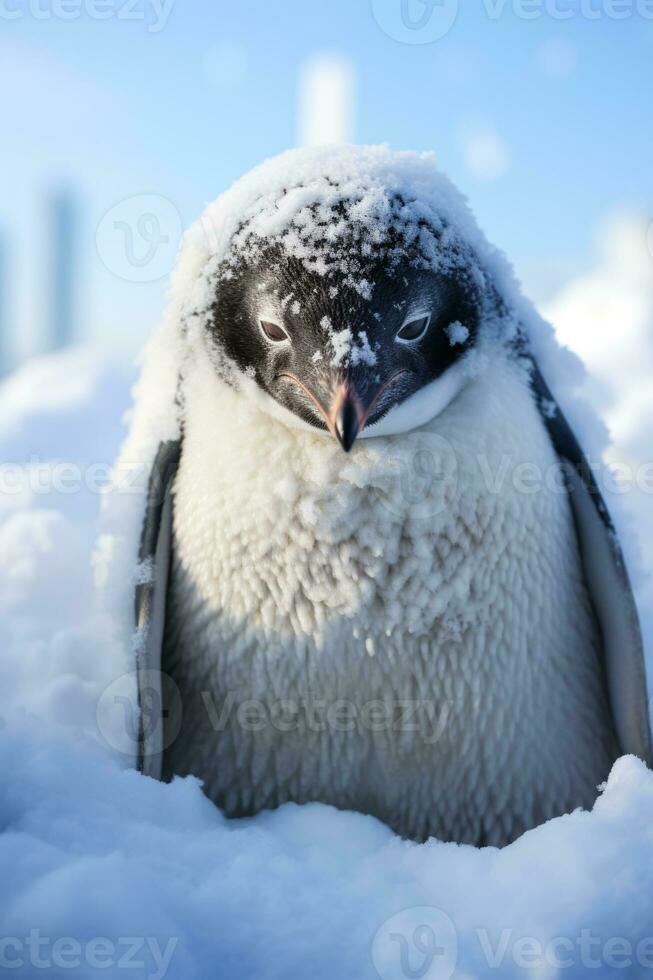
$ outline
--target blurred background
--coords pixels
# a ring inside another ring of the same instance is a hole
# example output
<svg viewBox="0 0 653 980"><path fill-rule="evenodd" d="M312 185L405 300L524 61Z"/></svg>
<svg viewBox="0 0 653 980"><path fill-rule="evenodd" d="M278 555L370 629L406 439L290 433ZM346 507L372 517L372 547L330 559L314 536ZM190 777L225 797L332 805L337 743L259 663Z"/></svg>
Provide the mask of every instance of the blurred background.
<svg viewBox="0 0 653 980"><path fill-rule="evenodd" d="M131 360L160 315L180 235L209 201L255 163L292 145L335 141L387 142L396 148L434 149L442 167L467 194L488 238L508 253L527 292L554 323L561 339L582 355L592 374L588 389L625 454L635 453L632 434L653 408L653 168L651 130L653 82L653 2L649 0L389 0L333 0L322 4L283 0L230 3L201 0L0 0L1 155L0 258L0 371L5 375L34 356L74 345L93 346L112 358Z"/></svg>

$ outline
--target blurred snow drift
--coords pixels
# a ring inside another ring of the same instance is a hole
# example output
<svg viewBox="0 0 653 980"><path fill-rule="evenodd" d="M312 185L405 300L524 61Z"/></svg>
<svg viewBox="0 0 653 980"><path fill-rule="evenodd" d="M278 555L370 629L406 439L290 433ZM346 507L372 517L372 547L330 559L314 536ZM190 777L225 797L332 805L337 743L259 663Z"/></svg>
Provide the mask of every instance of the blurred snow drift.
<svg viewBox="0 0 653 980"><path fill-rule="evenodd" d="M641 213L624 211L608 216L597 231L597 265L587 273L566 285L543 309L544 316L554 324L559 340L577 353L587 366L587 375L583 393L608 426L612 441L605 458L627 477L621 500L636 522L641 559L648 573L647 598L652 597L653 565L653 240L651 219ZM650 599L641 606L651 608Z"/></svg>

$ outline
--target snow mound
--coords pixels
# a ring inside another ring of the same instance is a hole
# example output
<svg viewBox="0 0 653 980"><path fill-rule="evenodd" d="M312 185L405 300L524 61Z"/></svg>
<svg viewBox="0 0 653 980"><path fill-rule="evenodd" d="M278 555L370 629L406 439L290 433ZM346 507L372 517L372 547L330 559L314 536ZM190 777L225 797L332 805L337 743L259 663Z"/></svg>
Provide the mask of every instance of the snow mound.
<svg viewBox="0 0 653 980"><path fill-rule="evenodd" d="M14 975L93 978L103 962L103 975L175 980L289 980L349 978L383 980L513 977L646 976L653 965L653 831L653 776L632 756L620 759L592 813L578 812L532 831L502 851L431 842L421 845L402 842L375 819L314 804L301 807L290 804L251 820L226 822L192 778L161 784L120 767L87 744L74 744L33 723L14 728L0 741L0 762L4 775L0 814L0 930L12 942L0 954L24 967Z"/></svg>
<svg viewBox="0 0 653 980"><path fill-rule="evenodd" d="M0 523L0 543L4 558L0 570L0 722L12 723L27 711L46 722L97 735L97 701L108 683L128 669L130 663L113 639L113 626L97 603L93 580L93 555L96 545L100 499L109 482L113 464L123 433L121 418L128 405L133 369L109 363L89 351L73 350L68 353L32 361L0 385ZM110 740L115 742L109 718L106 727Z"/></svg>

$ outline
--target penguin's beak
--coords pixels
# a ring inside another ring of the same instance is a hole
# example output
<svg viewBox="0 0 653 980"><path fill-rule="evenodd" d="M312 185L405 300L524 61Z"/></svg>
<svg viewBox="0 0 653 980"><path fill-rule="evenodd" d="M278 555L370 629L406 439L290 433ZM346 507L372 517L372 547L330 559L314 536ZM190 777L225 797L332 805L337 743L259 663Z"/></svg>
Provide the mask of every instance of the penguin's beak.
<svg viewBox="0 0 653 980"><path fill-rule="evenodd" d="M350 451L359 433L363 429L365 422L365 414L359 399L352 385L347 382L342 382L339 386L332 404L329 416L330 428L345 452Z"/></svg>
<svg viewBox="0 0 653 980"><path fill-rule="evenodd" d="M350 451L356 439L363 430L369 418L382 395L399 379L410 373L407 368L401 368L396 371L377 389L368 405L364 405L352 381L348 379L340 380L328 412L319 397L292 372L284 372L278 376L285 379L300 388L311 401L324 419L328 430L338 441L345 452Z"/></svg>
<svg viewBox="0 0 653 980"><path fill-rule="evenodd" d="M383 394L387 392L397 381L411 373L405 368L400 368L391 375L376 391L369 404L365 406L358 395L355 386L349 381L342 381L336 392L327 420L328 429L336 436L345 453L350 451L357 437L363 430L373 410Z"/></svg>

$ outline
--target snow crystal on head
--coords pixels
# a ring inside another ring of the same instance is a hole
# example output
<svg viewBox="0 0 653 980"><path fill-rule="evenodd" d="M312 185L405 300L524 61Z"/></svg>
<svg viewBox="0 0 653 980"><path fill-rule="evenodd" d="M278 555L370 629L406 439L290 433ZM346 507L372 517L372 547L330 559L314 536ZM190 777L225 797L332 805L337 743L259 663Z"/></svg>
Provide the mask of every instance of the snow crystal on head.
<svg viewBox="0 0 653 980"><path fill-rule="evenodd" d="M366 331L357 331L355 337L349 327L336 330L328 316L323 316L319 324L327 336L332 355L330 364L334 367L339 367L352 362L354 366L363 363L373 367L377 362L377 357L370 345ZM314 355L313 360L317 360Z"/></svg>
<svg viewBox="0 0 653 980"><path fill-rule="evenodd" d="M445 331L449 339L450 345L453 346L464 344L469 338L469 329L458 321L453 321L445 330Z"/></svg>
<svg viewBox="0 0 653 980"><path fill-rule="evenodd" d="M464 268L479 285L486 281L481 255L490 249L477 228L463 198L438 170L432 153L394 152L384 146L309 147L290 151L263 163L240 179L210 207L185 238L184 252L191 256L195 282L190 285L183 275L184 307L187 314L206 313L218 280L231 277L242 262L254 265L265 258L268 249L280 248L286 256L299 260L310 272L326 278L334 275L368 301L373 297L374 283L369 276L369 267L381 257L391 265L407 258L414 266L449 275ZM337 287L328 282L329 295Z"/></svg>
<svg viewBox="0 0 653 980"><path fill-rule="evenodd" d="M252 259L274 243L305 261L315 271L325 276L346 258L346 226L361 246L343 273L361 294L373 297L373 282L360 270L368 258L371 266L384 248L404 250L411 241L410 255L431 269L455 276L463 273L489 302L483 314L483 332L493 345L514 342L518 335L534 354L541 369L563 398L565 413L580 430L589 434L588 444L601 447L606 436L571 393L581 385L584 376L578 360L556 344L550 327L523 296L505 256L490 244L480 230L464 198L436 166L434 154L391 150L386 146L329 146L295 149L268 160L240 178L212 204L186 234L173 276L171 304L150 349L148 362L162 401L171 406L168 415L178 428L177 397L179 376L186 354L211 318L219 278L233 276L239 253L237 246L252 250ZM326 277L324 285L331 299L337 296L338 286ZM368 357L363 337L351 339L363 358ZM296 314L295 298L287 306ZM459 331L451 340L462 339Z"/></svg>
<svg viewBox="0 0 653 980"><path fill-rule="evenodd" d="M371 263L383 258L391 269L401 260L409 259L415 267L450 273L457 268L468 268L470 261L470 249L437 211L426 207L410 193L408 187L388 187L378 183L372 175L360 175L357 181L338 182L334 177L320 176L302 187L284 191L273 202L259 201L260 209L243 222L233 237L218 276L229 277L243 261L253 265L265 259L271 248L278 247L285 255L301 262L308 271L323 277L337 275L338 279L368 301L372 298L374 286L368 271ZM329 286L330 297L337 287Z"/></svg>

